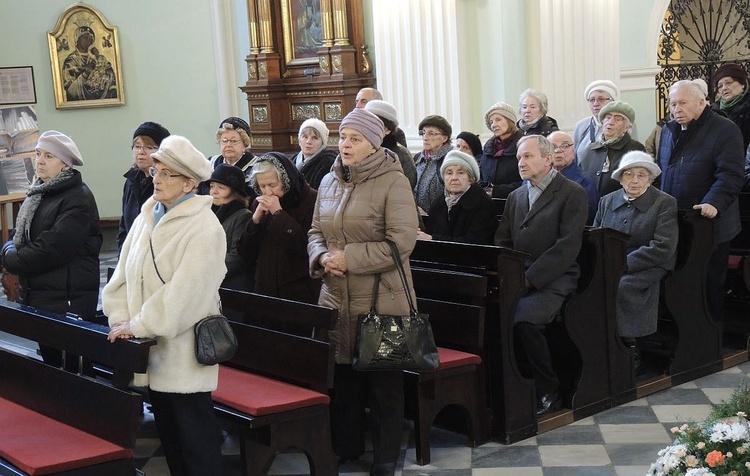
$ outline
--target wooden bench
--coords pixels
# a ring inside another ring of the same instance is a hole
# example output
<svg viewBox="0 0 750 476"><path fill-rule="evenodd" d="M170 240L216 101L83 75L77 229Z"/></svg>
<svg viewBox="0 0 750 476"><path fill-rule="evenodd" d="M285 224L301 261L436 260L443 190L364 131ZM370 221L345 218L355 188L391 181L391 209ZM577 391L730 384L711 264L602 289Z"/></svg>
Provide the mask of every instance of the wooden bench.
<svg viewBox="0 0 750 476"><path fill-rule="evenodd" d="M232 322L239 344L238 352L230 361L220 366L218 389L213 394L215 409L220 416L233 423L240 432L240 448L245 474L252 476L265 474L277 452L285 448L297 448L304 452L310 464L310 475L337 475L337 461L331 445L328 389L332 387L334 363L330 344L324 341L241 323Z"/></svg>
<svg viewBox="0 0 750 476"><path fill-rule="evenodd" d="M424 465L430 463L430 449L429 434L436 417L456 418L466 425L470 446L475 447L489 440L491 414L486 404L482 360L484 340L484 307L418 298L417 306L420 312L429 313L431 326L438 348L441 364L438 370L427 372L405 372L405 398L407 419L411 416L414 422L416 455L417 464ZM460 410L458 415L449 414L456 409Z"/></svg>

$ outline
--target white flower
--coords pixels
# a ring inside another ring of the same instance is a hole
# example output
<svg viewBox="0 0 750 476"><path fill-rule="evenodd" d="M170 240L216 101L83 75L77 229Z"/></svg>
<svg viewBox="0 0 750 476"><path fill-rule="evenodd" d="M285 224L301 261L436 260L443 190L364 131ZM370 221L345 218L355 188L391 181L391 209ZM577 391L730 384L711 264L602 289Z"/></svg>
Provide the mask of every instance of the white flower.
<svg viewBox="0 0 750 476"><path fill-rule="evenodd" d="M694 468L696 469L691 469L686 472L684 476L715 476L715 474L708 469L706 468Z"/></svg>
<svg viewBox="0 0 750 476"><path fill-rule="evenodd" d="M734 420L728 419L717 423L710 429L710 441L716 443L727 441L734 441L747 440L750 436L750 429L746 420Z"/></svg>
<svg viewBox="0 0 750 476"><path fill-rule="evenodd" d="M657 460L650 466L648 474L650 476L664 476L668 474L670 470L678 467L682 461L682 457L686 456L686 445L682 444L677 444L665 448L659 451Z"/></svg>

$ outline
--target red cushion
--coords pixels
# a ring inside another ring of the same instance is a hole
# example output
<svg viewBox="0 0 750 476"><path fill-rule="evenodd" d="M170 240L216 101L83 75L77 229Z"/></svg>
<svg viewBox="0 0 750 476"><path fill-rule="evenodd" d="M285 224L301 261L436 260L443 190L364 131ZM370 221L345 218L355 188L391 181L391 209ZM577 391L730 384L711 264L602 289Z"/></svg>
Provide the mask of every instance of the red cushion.
<svg viewBox="0 0 750 476"><path fill-rule="evenodd" d="M438 347L438 353L440 362L440 366L438 370L444 370L457 367L469 365L477 365L481 364L481 357L475 354L468 353L448 348Z"/></svg>
<svg viewBox="0 0 750 476"><path fill-rule="evenodd" d="M124 448L30 410L6 399L0 398L0 456L28 474L35 475L51 474L133 457L132 449Z"/></svg>
<svg viewBox="0 0 750 476"><path fill-rule="evenodd" d="M729 255L728 260L728 268L731 269L739 269L743 256L737 255Z"/></svg>
<svg viewBox="0 0 750 476"><path fill-rule="evenodd" d="M328 396L305 388L267 378L243 371L221 365L219 369L219 378L218 387L213 393L213 399L217 402L255 416L259 416L282 412L322 404L328 404L330 400Z"/></svg>

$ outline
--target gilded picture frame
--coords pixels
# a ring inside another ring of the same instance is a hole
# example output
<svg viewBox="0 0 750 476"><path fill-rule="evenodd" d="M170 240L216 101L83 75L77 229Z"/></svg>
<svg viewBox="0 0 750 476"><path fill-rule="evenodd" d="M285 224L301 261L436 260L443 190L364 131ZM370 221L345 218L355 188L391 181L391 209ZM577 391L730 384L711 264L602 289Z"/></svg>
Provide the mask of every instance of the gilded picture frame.
<svg viewBox="0 0 750 476"><path fill-rule="evenodd" d="M285 59L287 66L301 66L318 64L317 50L323 45L322 39L321 0L281 0L283 36Z"/></svg>
<svg viewBox="0 0 750 476"><path fill-rule="evenodd" d="M61 14L53 31L47 33L50 57L56 109L88 108L97 107L120 106L125 104L117 28L109 24L102 14L92 7L82 3L78 3L69 7Z"/></svg>

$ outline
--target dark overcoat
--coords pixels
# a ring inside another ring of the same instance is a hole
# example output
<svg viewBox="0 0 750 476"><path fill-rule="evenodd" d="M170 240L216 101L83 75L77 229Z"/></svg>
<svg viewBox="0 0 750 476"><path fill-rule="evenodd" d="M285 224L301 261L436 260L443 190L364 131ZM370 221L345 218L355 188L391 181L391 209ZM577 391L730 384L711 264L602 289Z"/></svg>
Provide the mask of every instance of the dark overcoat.
<svg viewBox="0 0 750 476"><path fill-rule="evenodd" d="M430 232L433 240L447 241L491 245L498 224L492 199L487 194L482 187L474 182L454 206L449 211L444 197L436 199L430 209Z"/></svg>

